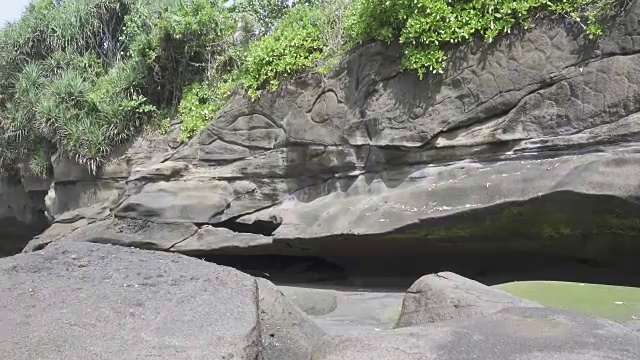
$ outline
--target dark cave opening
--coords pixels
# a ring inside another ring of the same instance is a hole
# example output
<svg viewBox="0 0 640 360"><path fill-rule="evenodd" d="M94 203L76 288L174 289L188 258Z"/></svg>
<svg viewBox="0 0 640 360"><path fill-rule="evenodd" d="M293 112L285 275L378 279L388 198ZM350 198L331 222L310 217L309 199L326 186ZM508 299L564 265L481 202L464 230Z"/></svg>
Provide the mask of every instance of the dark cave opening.
<svg viewBox="0 0 640 360"><path fill-rule="evenodd" d="M235 268L250 275L267 279L275 283L306 283L310 284L327 282L332 283L341 283L348 280L348 275L343 267L321 258L310 256L259 255L207 255L198 257L206 261Z"/></svg>
<svg viewBox="0 0 640 360"><path fill-rule="evenodd" d="M218 228L225 228L229 230L233 231L237 233L246 233L267 236L272 236L276 230L280 227L281 223L275 220L273 221L255 220L251 223L247 223L239 222L235 219L230 219L219 223L211 224L199 224L202 225L207 225L212 226Z"/></svg>
<svg viewBox="0 0 640 360"><path fill-rule="evenodd" d="M314 256L252 255L220 255L198 256L203 260L235 268L251 275L267 279L278 285L296 285L301 286L359 288L374 290L390 290L405 291L421 276L439 272L450 271L488 285L494 285L518 281L559 281L640 287L640 266L634 263L622 262L615 264L607 264L585 259L529 253L505 253L479 257L474 254L456 254L455 256L443 254L419 257L388 253L384 257L374 254L367 254L357 258L352 257L326 258Z"/></svg>
<svg viewBox="0 0 640 360"><path fill-rule="evenodd" d="M40 234L48 227L48 223L44 221L36 225L31 225L25 224L13 218L0 219L0 258L11 256L21 253L23 249L32 238Z"/></svg>

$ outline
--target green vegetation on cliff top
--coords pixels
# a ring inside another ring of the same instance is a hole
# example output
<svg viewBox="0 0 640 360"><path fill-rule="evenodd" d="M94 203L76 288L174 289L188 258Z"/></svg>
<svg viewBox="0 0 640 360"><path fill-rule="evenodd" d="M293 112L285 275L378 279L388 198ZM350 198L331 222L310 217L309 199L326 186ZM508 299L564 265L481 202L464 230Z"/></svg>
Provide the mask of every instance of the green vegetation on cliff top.
<svg viewBox="0 0 640 360"><path fill-rule="evenodd" d="M594 39L602 34L600 21L620 5L618 0L316 0L297 1L277 0L238 0L230 2L219 0L34 0L18 22L0 28L0 171L29 173L44 176L50 172L50 156L58 151L71 156L94 172L98 171L114 147L131 139L145 126L157 124L176 114L182 119L182 140L187 140L206 125L234 92L245 92L255 100L262 92L277 88L282 80L304 71L327 71L351 49L369 40L400 41L404 50L403 66L422 77L431 72L440 72L446 65L446 50L448 46L478 37L490 41L518 26L530 26L533 16L563 16L581 26L588 37Z"/></svg>

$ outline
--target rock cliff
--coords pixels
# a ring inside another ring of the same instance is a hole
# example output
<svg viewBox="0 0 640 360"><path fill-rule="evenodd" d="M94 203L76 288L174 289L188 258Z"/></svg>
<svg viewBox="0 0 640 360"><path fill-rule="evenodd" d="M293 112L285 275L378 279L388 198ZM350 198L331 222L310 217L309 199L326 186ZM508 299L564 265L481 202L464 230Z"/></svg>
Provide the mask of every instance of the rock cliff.
<svg viewBox="0 0 640 360"><path fill-rule="evenodd" d="M293 80L255 102L239 96L230 101L199 136L183 146L175 141L176 133L142 137L117 154L101 175L94 178L63 159L55 161L55 184L50 196L50 212L57 216L53 226L26 246L27 253L59 240L111 243L201 256L262 255L309 256L326 259L352 272L386 270L400 267L409 274L424 274L426 269L446 262L448 271L467 266L484 272L496 256L521 266L537 255L639 270L634 258L640 249L640 151L640 4L634 1L597 44L588 41L582 33L563 20L540 22L531 30L515 33L489 44L473 43L450 51L451 64L444 73L419 80L414 73L401 72L399 47L377 43L366 44L350 55L335 72L327 76L309 75Z"/></svg>

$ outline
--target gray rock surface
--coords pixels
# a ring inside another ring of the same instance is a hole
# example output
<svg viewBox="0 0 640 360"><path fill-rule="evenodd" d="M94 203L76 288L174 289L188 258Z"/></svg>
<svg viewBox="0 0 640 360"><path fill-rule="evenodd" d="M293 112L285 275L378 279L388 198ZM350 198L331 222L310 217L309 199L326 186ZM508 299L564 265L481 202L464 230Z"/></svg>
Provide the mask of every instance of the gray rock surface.
<svg viewBox="0 0 640 360"><path fill-rule="evenodd" d="M640 203L640 52L639 1L632 1L597 43L590 42L576 24L564 19L539 20L532 29L505 36L490 44L475 42L450 50L450 65L444 73L419 80L415 74L401 71L400 46L372 43L356 49L332 74L300 76L254 102L240 95L233 98L195 139L180 146L175 140L176 134L142 136L118 153L95 180L72 171L67 163L54 164L55 180L56 215L75 235L62 237L60 225L35 240L41 244L76 236L82 221L95 221L61 214L78 208L101 205L106 217L144 223L192 224L200 230L187 239L159 237L156 245L144 240L145 248L168 249L193 254L272 254L322 257L354 273L400 269L414 277L443 269L454 271L467 267L480 274L498 258L517 266L535 256L569 259L640 272L636 256L640 249ZM114 242L139 246L139 237L113 236ZM227 229L243 236L208 230L207 226ZM529 266L540 268L533 260Z"/></svg>
<svg viewBox="0 0 640 360"><path fill-rule="evenodd" d="M262 350L261 356L266 359L316 359L319 351L330 343L330 339L320 327L305 316L303 312L292 304L272 283L262 279L256 279L259 296L259 312Z"/></svg>
<svg viewBox="0 0 640 360"><path fill-rule="evenodd" d="M198 228L192 224L187 223L169 224L155 223L147 221L139 221L122 218L88 219L84 218L71 223L57 222L43 235L37 236L24 248L26 252L39 250L45 247L52 241L61 240L73 242L84 242L114 244L152 250L168 250L176 244L196 234Z"/></svg>
<svg viewBox="0 0 640 360"><path fill-rule="evenodd" d="M416 326L456 319L466 319L491 314L510 307L541 307L533 302L521 299L496 289L493 289L475 281L468 279L453 273L448 272L428 275L421 278L412 285L404 298L400 315L396 325L397 328Z"/></svg>
<svg viewBox="0 0 640 360"><path fill-rule="evenodd" d="M280 290L286 295L288 299L305 313L312 316L322 316L334 313L338 306L338 296L335 292L330 290L304 289L293 287L280 286Z"/></svg>
<svg viewBox="0 0 640 360"><path fill-rule="evenodd" d="M640 332L640 320L636 320L625 323L624 325L631 329L635 331Z"/></svg>
<svg viewBox="0 0 640 360"><path fill-rule="evenodd" d="M391 330L391 322L380 318L373 312L366 316L368 310L384 308L388 304L367 294L339 294L334 291L338 304L334 311L310 318L294 305L270 282L252 277L232 269L176 254L81 242L58 242L41 251L0 259L0 359L208 359L223 360L236 359L291 360L408 359L435 360L496 359L536 360L549 359L599 359L628 360L640 357L640 335L620 324L572 313L542 308L509 307L492 314ZM291 296L305 290L288 288L283 291ZM453 290L452 299L461 295ZM381 294L388 300L392 300L389 294Z"/></svg>
<svg viewBox="0 0 640 360"><path fill-rule="evenodd" d="M323 354L323 359L340 360L378 359L439 360L493 359L534 360L560 359L565 360L623 360L636 359L640 354L639 338L637 334L619 324L563 311L544 308L508 308L491 315L470 319L461 319L420 327L403 328L384 332L349 328L337 337L337 342Z"/></svg>
<svg viewBox="0 0 640 360"><path fill-rule="evenodd" d="M380 330L393 328L400 315L404 293L400 292L368 291L353 289L339 289L341 290L304 288L288 286L278 286L288 299L326 329L330 329L346 327L363 327Z"/></svg>
<svg viewBox="0 0 640 360"><path fill-rule="evenodd" d="M218 359L256 359L259 353L259 331L256 282L253 278L229 268L218 267L199 261L175 255L99 245L67 243L51 246L41 252L0 260L0 287L2 294L0 301L0 359L53 359L70 358L81 359L150 358L203 359L210 358L213 348Z"/></svg>
<svg viewBox="0 0 640 360"><path fill-rule="evenodd" d="M236 248L247 248L271 243L270 237L257 234L245 233L237 233L225 228L216 228L209 226L204 226L199 229L195 235L187 237L185 240L174 245L169 249L172 251L189 254L196 253L205 254L210 251L215 250L232 250Z"/></svg>

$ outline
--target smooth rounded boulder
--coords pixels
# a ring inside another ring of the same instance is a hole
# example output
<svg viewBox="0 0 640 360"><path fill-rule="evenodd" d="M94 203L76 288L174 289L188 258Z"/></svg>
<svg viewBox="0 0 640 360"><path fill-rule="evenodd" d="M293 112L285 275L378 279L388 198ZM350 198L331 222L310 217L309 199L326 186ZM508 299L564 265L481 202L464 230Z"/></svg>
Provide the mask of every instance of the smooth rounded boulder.
<svg viewBox="0 0 640 360"><path fill-rule="evenodd" d="M401 313L396 326L398 328L421 325L455 319L462 319L491 314L509 307L539 307L536 303L513 296L505 292L491 288L480 283L449 272L443 272L422 277L413 284L407 292L404 299Z"/></svg>

